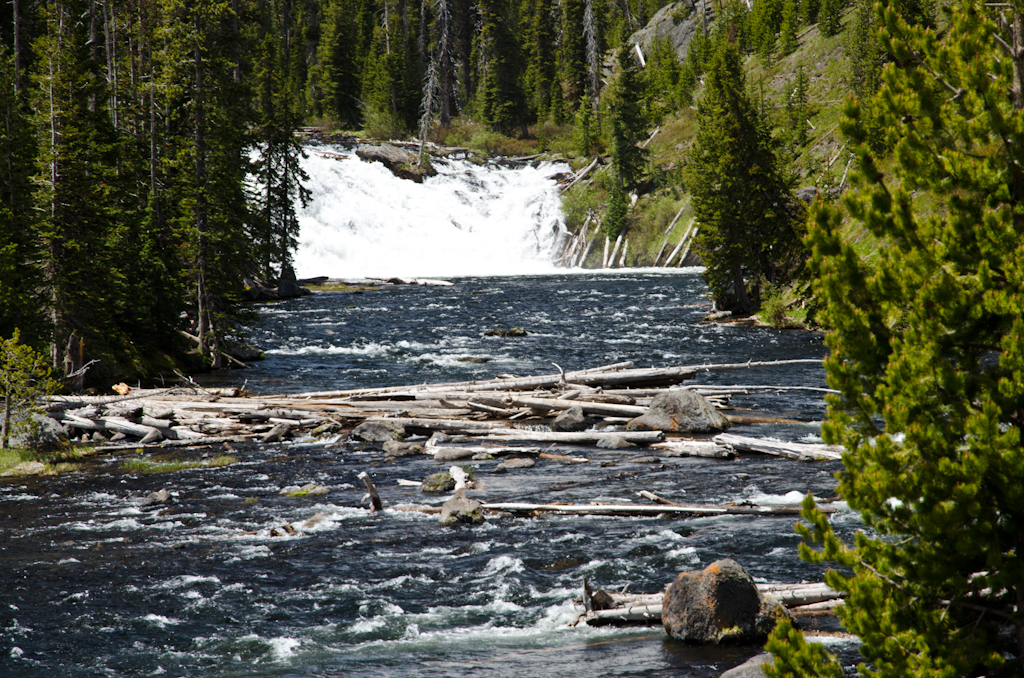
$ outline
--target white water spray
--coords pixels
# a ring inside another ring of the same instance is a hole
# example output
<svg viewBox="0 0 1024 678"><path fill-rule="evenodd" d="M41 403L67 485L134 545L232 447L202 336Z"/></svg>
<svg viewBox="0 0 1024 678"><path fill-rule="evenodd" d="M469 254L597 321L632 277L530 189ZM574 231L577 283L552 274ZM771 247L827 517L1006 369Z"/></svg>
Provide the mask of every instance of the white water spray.
<svg viewBox="0 0 1024 678"><path fill-rule="evenodd" d="M349 151L334 147L311 148L303 165L310 177L311 203L299 212L300 230L295 269L300 277L326 276L344 278L367 277L517 275L555 272L556 247L565 240L565 231L557 188L551 176L570 169L563 163L547 163L537 167L510 168L493 165L478 166L467 161L434 161L439 173L420 184L394 177L381 163L364 162Z"/></svg>

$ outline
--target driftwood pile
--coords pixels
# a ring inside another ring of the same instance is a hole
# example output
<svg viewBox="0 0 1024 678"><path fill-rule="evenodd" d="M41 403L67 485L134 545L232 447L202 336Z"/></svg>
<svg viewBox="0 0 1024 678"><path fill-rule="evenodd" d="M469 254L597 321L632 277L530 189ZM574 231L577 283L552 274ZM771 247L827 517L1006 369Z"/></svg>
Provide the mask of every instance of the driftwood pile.
<svg viewBox="0 0 1024 678"><path fill-rule="evenodd" d="M731 458L737 451L771 454L801 460L839 458L839 451L828 446L787 443L722 434L710 439L686 439L659 431L621 431L621 424L644 413L652 399L667 388L690 388L724 409L733 395L790 390L801 387L680 385L700 373L819 362L812 359L637 369L629 362L583 370L524 377L504 375L488 380L263 396L254 396L238 389L206 389L196 385L167 389L131 389L122 396L51 396L49 413L70 429L104 444L98 451L127 447L155 448L233 443L273 443L299 434L325 435L346 432L364 422L381 422L404 435L443 433L494 443L528 442L585 446L614 440L656 449L661 456L697 456ZM545 426L557 413L577 406L597 424L582 432L554 432ZM443 462L485 451L477 447L424 446L424 451ZM745 423L760 420L755 417L732 417ZM529 453L521 447L508 452Z"/></svg>
<svg viewBox="0 0 1024 678"><path fill-rule="evenodd" d="M122 396L51 396L50 414L70 429L104 444L98 451L127 447L155 448L240 443L272 443L301 434L323 435L347 432L363 422L381 422L402 435L445 433L491 444L521 442L589 446L613 440L656 449L660 456L694 456L732 458L736 451L770 454L802 460L839 458L839 450L828 446L788 443L723 434L710 439L687 439L658 431L623 432L620 425L644 413L652 399L667 388L690 388L724 409L733 395L790 390L801 387L680 385L700 373L819 362L811 359L637 369L629 362L590 369L525 377L504 375L488 380L263 396L254 396L238 389L206 389L194 384L173 389L131 389ZM574 407L581 407L584 414L598 422L589 430L577 433L546 430L552 416ZM464 446L455 448L445 445L425 445L423 451L444 462L485 452L501 454L501 449ZM760 420L755 417L733 417L725 416L746 423ZM531 452L520 447L507 450L519 454Z"/></svg>

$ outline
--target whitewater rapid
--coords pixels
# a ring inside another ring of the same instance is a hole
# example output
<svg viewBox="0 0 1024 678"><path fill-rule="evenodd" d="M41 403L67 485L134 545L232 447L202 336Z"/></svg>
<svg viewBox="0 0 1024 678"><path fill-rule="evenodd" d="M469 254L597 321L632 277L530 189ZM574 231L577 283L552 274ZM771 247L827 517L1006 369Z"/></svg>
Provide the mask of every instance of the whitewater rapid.
<svg viewBox="0 0 1024 678"><path fill-rule="evenodd" d="M438 174L420 184L397 178L379 162L362 162L352 151L339 147L323 146L307 149L308 156L303 162L313 199L299 211L300 235L294 264L299 278L322 276L341 278L408 276L482 276L554 273L554 251L564 240L566 230L554 175L571 170L565 163L551 163L513 168L490 163L482 165L463 160L434 160Z"/></svg>

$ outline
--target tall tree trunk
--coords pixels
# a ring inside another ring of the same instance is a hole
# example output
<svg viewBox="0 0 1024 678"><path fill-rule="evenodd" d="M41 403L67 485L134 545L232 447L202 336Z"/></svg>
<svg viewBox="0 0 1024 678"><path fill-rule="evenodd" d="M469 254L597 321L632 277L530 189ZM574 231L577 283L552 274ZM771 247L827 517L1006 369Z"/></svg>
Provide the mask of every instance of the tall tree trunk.
<svg viewBox="0 0 1024 678"><path fill-rule="evenodd" d="M196 11L194 26L196 43L194 50L195 72L195 120L194 137L195 151L196 221L197 241L196 283L199 347L200 352L209 359L213 368L218 370L221 366L221 358L207 280L208 265L206 247L206 237L208 212L206 190L207 178L206 157L207 153L206 140L206 121L204 81L204 64L200 41L201 29L199 15Z"/></svg>
<svg viewBox="0 0 1024 678"><path fill-rule="evenodd" d="M20 94L21 52L21 30L20 7L20 0L13 0L13 44L14 90L16 95Z"/></svg>

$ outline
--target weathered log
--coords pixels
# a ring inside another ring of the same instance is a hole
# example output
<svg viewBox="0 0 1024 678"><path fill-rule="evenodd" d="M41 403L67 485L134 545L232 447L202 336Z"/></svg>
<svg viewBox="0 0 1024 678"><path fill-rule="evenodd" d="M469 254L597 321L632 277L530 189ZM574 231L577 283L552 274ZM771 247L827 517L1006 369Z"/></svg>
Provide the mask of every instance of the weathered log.
<svg viewBox="0 0 1024 678"><path fill-rule="evenodd" d="M536 409L565 410L580 406L585 414L591 414L630 417L634 417L646 413L647 408L628 405L621 405L598 402L580 399L574 399L570 401L555 399L519 397L511 397L511 403L517 405Z"/></svg>
<svg viewBox="0 0 1024 678"><path fill-rule="evenodd" d="M516 429L490 430L483 438L490 440L518 440L530 442L540 442L593 445L603 440L616 436L638 445L646 445L664 440L664 434L660 431L632 432L601 432L595 431L573 432L551 432L531 431Z"/></svg>
<svg viewBox="0 0 1024 678"><path fill-rule="evenodd" d="M843 448L831 445L791 443L776 441L771 441L724 433L713 437L714 441L723 445L728 445L737 450L762 453L803 461L818 460L841 460Z"/></svg>
<svg viewBox="0 0 1024 678"><path fill-rule="evenodd" d="M718 444L712 441L684 440L673 440L652 445L651 447L663 450L666 456L689 456L711 458L731 459L735 457L735 453L730 447Z"/></svg>
<svg viewBox="0 0 1024 678"><path fill-rule="evenodd" d="M576 463L588 463L591 461L587 458L558 455L545 452L538 453L539 458Z"/></svg>
<svg viewBox="0 0 1024 678"><path fill-rule="evenodd" d="M779 515L791 516L799 513L799 507L755 506L659 505L655 506L640 504L539 504L511 502L484 504L485 509L499 510L514 513L533 513L538 512L583 515L640 516L653 516L665 514L694 515L760 515L764 516Z"/></svg>
<svg viewBox="0 0 1024 678"><path fill-rule="evenodd" d="M600 160L600 156L595 156L594 160L585 168L576 174L572 181L563 187L560 192L565 193L582 180L595 168Z"/></svg>
<svg viewBox="0 0 1024 678"><path fill-rule="evenodd" d="M363 470L357 477L363 480L367 490L371 503L371 511L375 512L383 510L383 505L375 486L367 472Z"/></svg>
<svg viewBox="0 0 1024 678"><path fill-rule="evenodd" d="M88 419L68 414L63 421L68 425L79 429L103 431L107 430L122 433L140 438L147 439L147 443L162 440L166 436L157 428L134 423L119 417L111 417L92 419ZM166 437L174 437L169 435Z"/></svg>

